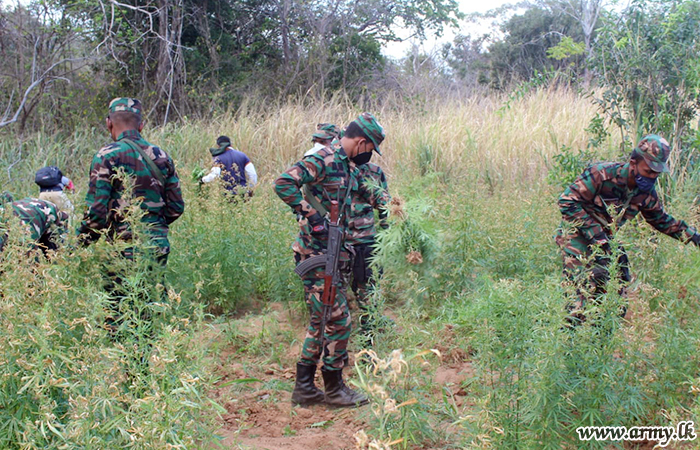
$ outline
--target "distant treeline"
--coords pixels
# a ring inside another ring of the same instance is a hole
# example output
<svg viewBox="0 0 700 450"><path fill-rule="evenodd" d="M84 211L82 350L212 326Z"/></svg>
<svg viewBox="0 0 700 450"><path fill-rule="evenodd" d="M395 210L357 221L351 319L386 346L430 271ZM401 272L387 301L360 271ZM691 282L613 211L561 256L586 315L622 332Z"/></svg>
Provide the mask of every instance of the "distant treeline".
<svg viewBox="0 0 700 450"><path fill-rule="evenodd" d="M699 140L691 126L700 93L700 63L697 58L700 29L700 0L634 0L624 9L607 0L535 0L494 10L486 14L465 16L458 11L456 0L344 0L301 2L294 0L36 0L0 8L0 86L0 126L21 134L36 129L69 131L103 118L106 103L111 97L128 95L140 98L147 107L147 117L156 124L206 117L237 108L250 95L275 100L295 98L324 99L341 93L345 98L368 107L380 106L389 91L413 103L429 96L497 89L515 95L524 90L554 83L592 90L601 112L597 131L621 133L622 141L633 141L643 133L660 132L679 145ZM441 33L450 26L460 29L454 41L427 55L416 47L399 61L382 55L382 44L398 39L394 30L409 29L415 38ZM471 31L476 23L491 23L490 32L481 35Z"/></svg>

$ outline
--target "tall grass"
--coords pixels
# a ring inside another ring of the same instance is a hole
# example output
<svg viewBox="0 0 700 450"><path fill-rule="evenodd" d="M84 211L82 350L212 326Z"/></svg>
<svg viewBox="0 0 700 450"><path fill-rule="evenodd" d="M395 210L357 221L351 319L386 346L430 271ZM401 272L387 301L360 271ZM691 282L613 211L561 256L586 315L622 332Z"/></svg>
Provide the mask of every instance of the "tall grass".
<svg viewBox="0 0 700 450"><path fill-rule="evenodd" d="M374 348L380 361L401 347L408 356L435 348L470 360L476 373L462 385L466 400L458 405L449 390L434 391L426 365L402 373L400 384L365 371L361 383L382 386L387 396L370 423L366 442L436 448L579 448L574 428L585 425L666 425L671 420L698 419L699 274L700 256L696 249L661 236L636 219L619 233L633 264L636 317L629 324L614 318L613 307L621 300L612 294L600 309L611 333L603 340L599 329L589 326L570 332L562 329L565 293L561 287L561 262L552 237L560 219L555 197L589 159L606 160L619 155L618 141L608 140L584 153L591 137L585 130L596 113L589 100L564 89L540 89L516 99L494 96L414 103L374 111L388 134L378 161L388 174L391 192L404 199L405 213L379 238L383 276L374 296L395 310L397 327L381 331ZM83 439L95 448L116 448L128 442L135 448L197 447L203 445L206 425L195 418L215 416L203 394L206 389L201 307L224 315L271 301L282 301L303 315L301 283L292 271L291 244L298 230L294 215L273 193L272 180L310 146L310 136L318 122L349 123L362 109L338 98L324 103L292 102L270 105L254 100L210 120L144 130L144 137L168 150L177 163L187 204L185 215L171 226L172 251L163 288L147 295L168 294L168 302L159 302L158 331L151 339L152 360L145 368L133 362L134 346L116 346L101 325L104 319L103 259L113 248L106 244L57 254L52 261L23 258L25 250L17 241L3 254L1 311L7 338L0 343L2 443L7 448L58 448ZM80 211L91 157L109 136L99 124L69 136L32 135L21 142L7 135L0 140L0 184L23 197L36 192L32 173L45 164L58 164L78 185L74 200ZM209 166L209 146L223 133L253 160L262 181L249 201L229 202L218 185L201 186L190 176L196 168ZM698 190L698 177L690 173L662 185L667 210L698 225L693 202ZM128 379L128 370L145 370L137 386ZM144 289L136 267L131 284L137 293Z"/></svg>
<svg viewBox="0 0 700 450"><path fill-rule="evenodd" d="M498 96L489 96L428 102L419 107L399 106L374 112L386 130L387 138L383 145L383 156L377 160L396 180L408 174L418 173L420 162L415 154L430 147L429 163L437 172L446 172L459 178L464 176L477 177L482 181L519 185L540 180L546 172L548 159L559 152L562 144L585 149L588 137L584 131L596 111L591 102L571 91L560 89L551 90L543 89L517 100L507 109L502 109L505 100ZM309 104L293 102L273 104L252 100L246 103L237 111L232 111L202 122L186 122L153 129L147 121L143 135L148 139L170 152L181 171L187 173L196 162L208 166L210 158L208 151L219 135L224 134L232 138L234 146L248 154L262 175L276 175L311 147L310 136L315 130L316 123L331 121L345 127L362 109L338 98L327 102ZM46 164L57 164L75 180L80 188L85 189L87 171L93 152L110 140L103 123L93 123L69 136L36 134L21 141L6 135L0 142L0 159L4 168L14 164L9 172L12 177L10 188L28 193L33 192L32 175L36 167ZM0 184L8 184L7 170L0 172Z"/></svg>

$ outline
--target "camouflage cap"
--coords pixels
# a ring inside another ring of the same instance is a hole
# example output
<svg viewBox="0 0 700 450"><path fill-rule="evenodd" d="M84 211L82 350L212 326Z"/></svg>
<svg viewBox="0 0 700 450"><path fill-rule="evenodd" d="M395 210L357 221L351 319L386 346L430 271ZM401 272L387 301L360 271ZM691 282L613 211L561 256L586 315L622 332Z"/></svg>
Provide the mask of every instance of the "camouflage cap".
<svg viewBox="0 0 700 450"><path fill-rule="evenodd" d="M666 163L670 154L670 147L668 142L660 136L652 134L641 139L634 151L634 152L642 156L649 166L654 172L669 172L669 169Z"/></svg>
<svg viewBox="0 0 700 450"><path fill-rule="evenodd" d="M318 123L317 128L318 132L313 134L312 138L327 140L339 139L340 135L340 131L335 124L327 123Z"/></svg>
<svg viewBox="0 0 700 450"><path fill-rule="evenodd" d="M385 138L385 134L383 128L372 114L364 111L355 121L364 133L373 143L376 151L381 155L379 147Z"/></svg>
<svg viewBox="0 0 700 450"><path fill-rule="evenodd" d="M109 105L109 113L120 112L128 112L136 114L141 116L142 108L140 101L136 99L123 97L121 98L116 98L111 101Z"/></svg>

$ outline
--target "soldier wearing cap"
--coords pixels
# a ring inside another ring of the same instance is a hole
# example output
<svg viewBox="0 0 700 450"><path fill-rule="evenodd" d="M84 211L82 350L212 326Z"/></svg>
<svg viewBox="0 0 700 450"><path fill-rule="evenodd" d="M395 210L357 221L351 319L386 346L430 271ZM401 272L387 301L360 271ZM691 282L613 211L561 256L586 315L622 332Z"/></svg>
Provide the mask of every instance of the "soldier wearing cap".
<svg viewBox="0 0 700 450"><path fill-rule="evenodd" d="M77 234L84 245L88 245L98 240L104 230L108 239L132 242L133 231L125 215L133 201L138 198L140 209L144 212L139 221L144 224L144 235L139 236L142 245L138 252L153 258L157 263L148 266L152 272L149 276L154 284L159 282L163 274L158 268L166 264L170 248L168 237L169 226L184 212L184 204L178 176L173 161L166 152L145 140L140 133L144 126L141 114L142 109L139 100L128 98L116 98L110 102L106 126L114 142L100 149L93 158L89 175L89 186L86 198L87 209L77 230ZM125 315L122 310L126 294L121 286L126 275L112 266L107 269L106 289L110 295L110 300L106 328L115 336ZM134 247L129 247L122 252L122 257L131 260L134 255ZM124 182L131 188L130 192L125 191Z"/></svg>
<svg viewBox="0 0 700 450"><path fill-rule="evenodd" d="M667 162L670 152L669 142L657 135L646 135L632 152L628 163L600 163L590 166L561 195L558 202L562 215L562 223L554 239L562 251L565 282L576 288L576 299L567 303L569 322L575 325L585 320L585 307L588 300L594 300L599 295L605 293L605 286L609 279L609 267L612 251L610 244L612 232L639 214L655 229L674 238L700 246L700 234L684 221L675 219L665 211L654 187L658 176L664 172L668 172ZM623 296L625 286L630 280L627 256L620 246L618 261L620 268L619 272ZM600 251L594 252L595 246L600 247ZM627 311L623 307L621 316Z"/></svg>
<svg viewBox="0 0 700 450"><path fill-rule="evenodd" d="M330 200L337 200L340 206L341 228L347 229L349 209L354 193L366 198L369 203L388 201L372 199L377 193L359 180L357 166L368 162L373 151L379 152L379 146L385 137L383 129L371 114L365 112L348 126L337 149L327 146L295 163L275 180L275 189L278 196L302 217L300 221L300 232L292 247L297 264L310 257L322 254L327 247L328 239L327 223L324 217L330 209ZM324 331L320 329L322 309L323 279L324 268L317 268L308 272L302 277L306 301L310 314L310 322L297 367L295 388L292 394L292 404L303 404L326 403L333 406L356 406L369 402L365 396L344 385L342 371L348 360L347 345L351 329L351 321L346 298L347 273L349 269L349 259L346 251L341 257L342 274L331 316ZM316 387L314 381L317 366L321 357L325 394Z"/></svg>
<svg viewBox="0 0 700 450"><path fill-rule="evenodd" d="M158 147L147 142L140 134L144 126L141 114L141 105L138 100L129 98L116 98L110 102L106 125L114 142L100 149L93 159L90 170L89 188L86 198L87 209L77 232L85 244L98 240L102 230L106 230L110 238L130 240L132 235L129 225L122 215L134 198L142 199L140 207L144 212L141 221L147 224L147 242L152 245L160 262L165 263L170 249L168 238L169 227L185 210L178 176L173 161L167 153ZM122 170L133 182L132 198L125 198L122 182L117 175ZM126 257L131 257L131 252L127 250Z"/></svg>
<svg viewBox="0 0 700 450"><path fill-rule="evenodd" d="M313 147L306 152L303 156L308 156L315 153L323 148L337 143L341 136L341 132L335 124L327 123L319 123L317 126L317 132L312 135Z"/></svg>

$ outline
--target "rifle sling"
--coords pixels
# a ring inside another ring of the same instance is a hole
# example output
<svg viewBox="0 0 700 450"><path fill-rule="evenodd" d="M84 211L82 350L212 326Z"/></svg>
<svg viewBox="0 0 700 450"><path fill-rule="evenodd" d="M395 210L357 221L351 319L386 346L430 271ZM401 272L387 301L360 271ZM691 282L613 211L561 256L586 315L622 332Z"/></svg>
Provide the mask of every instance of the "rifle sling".
<svg viewBox="0 0 700 450"><path fill-rule="evenodd" d="M325 217L329 214L328 210L322 206L322 205L316 198L312 193L308 185L304 184L302 188L303 195L305 199L312 207L318 211L320 215Z"/></svg>
<svg viewBox="0 0 700 450"><path fill-rule="evenodd" d="M155 163L145 152L140 146L133 141L127 138L123 138L122 141L126 143L133 149L137 151L144 161L144 162L148 167L151 175L159 181L163 187L164 190L165 186L165 179L162 173Z"/></svg>

